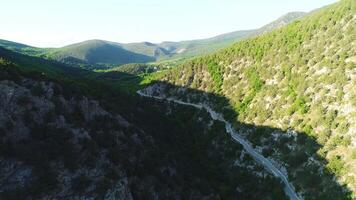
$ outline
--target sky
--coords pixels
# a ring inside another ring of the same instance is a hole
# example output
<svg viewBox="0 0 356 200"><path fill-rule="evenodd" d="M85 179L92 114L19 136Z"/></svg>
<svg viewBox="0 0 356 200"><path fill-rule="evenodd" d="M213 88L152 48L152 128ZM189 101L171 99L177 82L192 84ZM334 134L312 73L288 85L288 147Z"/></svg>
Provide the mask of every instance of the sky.
<svg viewBox="0 0 356 200"><path fill-rule="evenodd" d="M0 38L39 47L60 47L73 43L91 39L100 39L123 43L149 41L149 42L176 41L206 38L233 31L258 28L291 11L309 11L338 1L336 0L174 0L52 0L0 0Z"/></svg>

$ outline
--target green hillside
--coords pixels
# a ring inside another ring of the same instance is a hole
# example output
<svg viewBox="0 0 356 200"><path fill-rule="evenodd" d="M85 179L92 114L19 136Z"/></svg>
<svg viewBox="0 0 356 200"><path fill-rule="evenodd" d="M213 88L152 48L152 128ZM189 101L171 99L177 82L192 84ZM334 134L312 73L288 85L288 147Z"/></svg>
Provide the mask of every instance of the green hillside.
<svg viewBox="0 0 356 200"><path fill-rule="evenodd" d="M260 200L283 200L293 196L299 196L306 200L356 200L356 0L341 0L336 3L314 11L308 14L300 12L288 13L275 21L258 29L233 32L207 39L155 44L147 42L125 44L99 40L91 40L59 48L39 48L0 39L0 200L50 199L151 199Z"/></svg>
<svg viewBox="0 0 356 200"><path fill-rule="evenodd" d="M130 43L124 44L101 40L91 40L69 45L61 48L39 48L4 40L0 40L0 46L17 52L33 56L37 56L52 59L83 68L90 69L97 69L110 68L114 66L132 63L144 63L165 60L169 60L184 59L199 55L202 55L214 52L221 48L226 47L242 39L255 36L262 33L267 32L285 25L302 16L306 13L298 12L289 13L273 22L259 29L243 31L238 31L217 36L212 38L197 40L174 42L165 42L157 44L147 42L135 43Z"/></svg>
<svg viewBox="0 0 356 200"><path fill-rule="evenodd" d="M40 74L45 77L70 83L72 85L80 85L84 87L86 91L94 91L98 94L102 93L102 88L97 88L95 84L103 84L118 89L123 92L132 92L144 87L145 84L150 82L149 80L151 75L146 77L146 74L142 74L144 69L143 69L137 73L141 76L136 76L136 66L132 69L130 69L130 65L123 70L115 71L115 70L96 73L92 71L83 69L56 61L26 55L11 51L0 47L0 62L9 63L19 67L19 70L27 74ZM158 75L152 75L153 77Z"/></svg>
<svg viewBox="0 0 356 200"><path fill-rule="evenodd" d="M21 70L25 72L34 72L41 73L46 76L50 78L69 77L67 78L74 77L84 77L88 75L90 71L78 69L62 63L56 61L48 60L42 58L30 56L11 51L0 47L0 59L7 62L14 63L21 66Z"/></svg>
<svg viewBox="0 0 356 200"><path fill-rule="evenodd" d="M107 199L113 196L117 199L172 199L176 198L183 199L286 199L282 185L272 175L268 174L248 156L243 153L242 146L230 140L223 124L211 119L205 111L153 101L124 93L113 88L111 82L93 77L92 72L72 67L56 62L21 54L0 48L0 176L0 199L85 199L90 198Z"/></svg>
<svg viewBox="0 0 356 200"><path fill-rule="evenodd" d="M10 41L0 39L0 47L1 47L14 51L29 55L35 56L39 56L47 52L49 49L40 48L34 47L27 45Z"/></svg>
<svg viewBox="0 0 356 200"><path fill-rule="evenodd" d="M164 42L159 45L169 50L170 50L173 58L182 58L195 56L207 54L214 52L225 47L227 47L234 43L247 38L256 36L260 34L268 32L281 27L292 22L297 19L302 17L307 14L303 12L291 12L264 26L260 28L252 30L237 31L220 35L210 38L206 39L196 40L177 42Z"/></svg>
<svg viewBox="0 0 356 200"><path fill-rule="evenodd" d="M241 129L244 136L261 149L268 149L267 156L274 159L288 170L289 177L306 199L351 199L351 196L347 197L347 190L351 191L352 198L356 198L356 88L356 36L355 32L356 22L356 1L350 0L343 0L335 4L321 9L284 27L258 37L242 41L228 48L211 55L197 58L167 72L160 80L179 87L190 88L207 93L211 93L227 99L228 105L206 95L201 96L178 89L165 90L165 94L176 96L193 101L205 101L226 114L232 111L237 114L236 118L232 115L227 116L236 124L236 128ZM277 132L268 130L258 131L241 125L240 123L277 128L284 130L290 134L297 132L313 139L315 143L303 141L285 142L283 132ZM345 193L333 189L335 184L346 186ZM331 178L328 173L332 174L338 178Z"/></svg>
<svg viewBox="0 0 356 200"><path fill-rule="evenodd" d="M134 51L130 51L124 48L119 44L114 43L105 41L97 40L91 40L80 43L67 46L50 52L47 56L56 60L60 60L69 61L74 60L72 61L78 60L78 62L82 62L90 64L101 64L99 63L108 64L112 64L117 65L136 62L150 62L155 60L154 56L150 56L147 54L135 53ZM137 50L138 53L141 50Z"/></svg>

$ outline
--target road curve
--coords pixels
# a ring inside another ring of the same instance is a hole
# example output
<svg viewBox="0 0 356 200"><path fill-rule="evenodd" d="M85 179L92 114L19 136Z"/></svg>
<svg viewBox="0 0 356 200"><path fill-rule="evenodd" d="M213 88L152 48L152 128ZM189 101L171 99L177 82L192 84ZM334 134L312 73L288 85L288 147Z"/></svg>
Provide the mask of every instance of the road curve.
<svg viewBox="0 0 356 200"><path fill-rule="evenodd" d="M276 177L280 179L283 183L285 185L284 190L287 196L292 200L301 200L304 198L299 197L295 191L293 185L289 182L287 177L276 167L273 164L270 160L266 158L254 149L249 142L240 136L233 128L232 124L225 120L221 114L216 112L206 105L202 104L197 104L185 102L172 98L166 98L158 96L154 96L146 94L141 91L137 91L137 94L144 97L147 97L159 100L164 100L177 103L182 105L191 106L200 109L206 109L212 118L212 119L220 121L225 123L226 130L231 136L235 141L241 144L248 154L250 154L255 161L263 166L267 171L271 173Z"/></svg>

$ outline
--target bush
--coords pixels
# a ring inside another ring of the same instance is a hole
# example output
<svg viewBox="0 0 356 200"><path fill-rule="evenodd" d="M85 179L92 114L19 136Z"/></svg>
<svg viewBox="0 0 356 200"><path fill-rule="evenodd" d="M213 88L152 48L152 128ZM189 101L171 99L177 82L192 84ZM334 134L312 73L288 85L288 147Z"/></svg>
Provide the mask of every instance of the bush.
<svg viewBox="0 0 356 200"><path fill-rule="evenodd" d="M345 164L342 159L341 156L337 155L335 156L333 156L329 161L327 165L327 169L334 174L339 175L343 174L344 172L344 164Z"/></svg>

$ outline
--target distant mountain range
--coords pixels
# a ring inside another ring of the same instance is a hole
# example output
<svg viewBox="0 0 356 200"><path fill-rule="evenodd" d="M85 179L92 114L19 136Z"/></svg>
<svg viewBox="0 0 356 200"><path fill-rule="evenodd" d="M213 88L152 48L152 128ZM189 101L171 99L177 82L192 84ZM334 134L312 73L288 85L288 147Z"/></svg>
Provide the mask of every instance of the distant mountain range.
<svg viewBox="0 0 356 200"><path fill-rule="evenodd" d="M152 62L160 60L183 58L187 58L199 55L207 54L228 46L233 43L246 38L256 36L262 33L268 32L275 29L283 26L307 14L303 12L291 12L281 17L275 21L258 29L238 31L233 32L206 39L184 41L178 42L164 42L157 44L148 42L136 43L130 43L126 44L100 40L90 40L70 45L60 48L39 48L14 42L4 40L0 40L0 46L18 52L33 56L40 56L68 63L85 64L89 64L94 65L98 64L113 65L120 65L130 63L141 63Z"/></svg>

